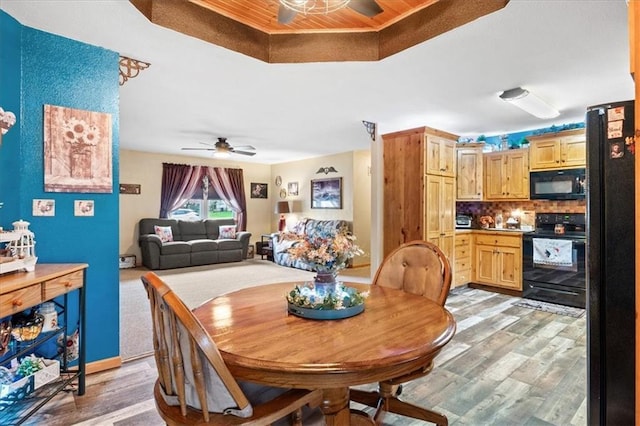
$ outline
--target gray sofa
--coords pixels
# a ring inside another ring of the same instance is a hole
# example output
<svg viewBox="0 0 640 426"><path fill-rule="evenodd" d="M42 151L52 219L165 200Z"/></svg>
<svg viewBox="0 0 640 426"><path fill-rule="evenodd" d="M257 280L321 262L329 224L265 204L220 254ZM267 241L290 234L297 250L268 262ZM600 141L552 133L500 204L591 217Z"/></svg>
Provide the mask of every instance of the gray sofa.
<svg viewBox="0 0 640 426"><path fill-rule="evenodd" d="M251 233L246 231L236 232L236 239L219 239L219 227L223 225L235 225L234 219L210 219L195 221L186 221L171 219L144 218L139 221L139 245L141 249L142 264L149 269L166 269L229 262L237 262L246 259ZM168 242L162 242L161 238L155 234L154 225L166 227L170 226L174 241Z"/></svg>

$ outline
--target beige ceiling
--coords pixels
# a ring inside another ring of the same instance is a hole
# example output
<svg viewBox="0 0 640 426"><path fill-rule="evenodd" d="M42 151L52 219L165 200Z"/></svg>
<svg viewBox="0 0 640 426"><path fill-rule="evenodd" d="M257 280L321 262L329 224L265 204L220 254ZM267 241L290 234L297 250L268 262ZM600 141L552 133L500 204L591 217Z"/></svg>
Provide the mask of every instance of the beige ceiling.
<svg viewBox="0 0 640 426"><path fill-rule="evenodd" d="M250 56L271 63L331 62L336 61L377 61L505 7L509 0L375 0L384 11L371 18L359 14L347 7L328 14L299 14L288 24L280 24L277 19L279 4L278 0L130 0L134 5L153 23Z"/></svg>

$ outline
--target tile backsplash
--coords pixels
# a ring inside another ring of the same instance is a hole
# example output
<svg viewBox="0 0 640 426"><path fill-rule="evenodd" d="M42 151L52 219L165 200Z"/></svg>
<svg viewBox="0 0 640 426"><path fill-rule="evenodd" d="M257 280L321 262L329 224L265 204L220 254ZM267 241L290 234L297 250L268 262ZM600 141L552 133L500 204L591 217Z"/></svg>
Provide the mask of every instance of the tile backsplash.
<svg viewBox="0 0 640 426"><path fill-rule="evenodd" d="M586 213L586 200L533 200L531 201L508 201L502 202L498 201L484 202L456 202L456 214L461 214L472 215L475 222L480 216L487 215L494 217L497 214L501 214L505 220L511 215L511 211L518 209L521 211L534 211L537 213Z"/></svg>

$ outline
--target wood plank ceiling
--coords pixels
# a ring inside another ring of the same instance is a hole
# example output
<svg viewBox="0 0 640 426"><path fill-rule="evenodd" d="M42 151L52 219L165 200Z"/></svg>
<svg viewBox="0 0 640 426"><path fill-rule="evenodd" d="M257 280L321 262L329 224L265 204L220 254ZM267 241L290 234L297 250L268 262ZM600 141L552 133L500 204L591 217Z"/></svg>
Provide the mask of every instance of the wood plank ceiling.
<svg viewBox="0 0 640 426"><path fill-rule="evenodd" d="M283 34L325 32L347 32L378 31L421 9L426 8L440 0L376 0L377 4L382 8L383 12L371 18L362 15L347 7L328 14L298 14L293 21L285 25L279 23L277 17L280 4L278 0L189 0L192 2L198 4L222 15L269 34Z"/></svg>
<svg viewBox="0 0 640 426"><path fill-rule="evenodd" d="M371 19L346 8L327 14L305 15L299 12L291 23L284 25L277 22L279 0L129 0L132 4L153 23L253 57L271 63L329 62L342 61L377 61L505 7L509 0L375 0L384 11Z"/></svg>

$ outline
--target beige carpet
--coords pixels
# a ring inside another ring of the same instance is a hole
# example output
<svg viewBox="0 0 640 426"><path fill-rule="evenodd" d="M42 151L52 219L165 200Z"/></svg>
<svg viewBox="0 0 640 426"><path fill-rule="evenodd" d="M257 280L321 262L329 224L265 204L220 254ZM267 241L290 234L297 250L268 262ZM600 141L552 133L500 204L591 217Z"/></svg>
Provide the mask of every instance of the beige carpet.
<svg viewBox="0 0 640 426"><path fill-rule="evenodd" d="M313 279L314 273L297 269L279 266L270 261L255 258L239 262L160 271L155 271L182 299L188 307L193 308L214 297L236 290L248 287L286 281L307 281ZM151 323L149 305L140 277L149 270L145 268L120 269L120 355L124 361L147 355L152 352ZM344 270L340 272L341 279L356 282L370 282L369 267Z"/></svg>

